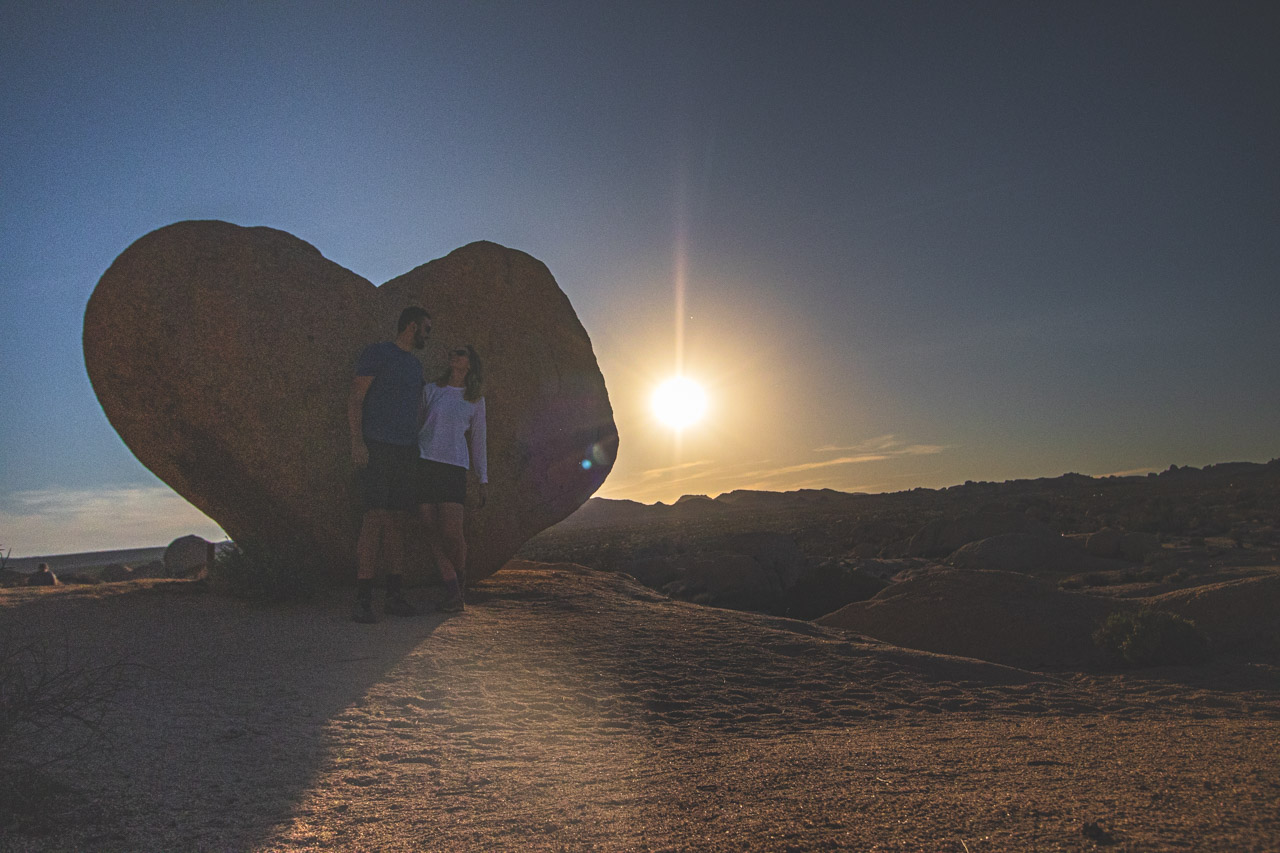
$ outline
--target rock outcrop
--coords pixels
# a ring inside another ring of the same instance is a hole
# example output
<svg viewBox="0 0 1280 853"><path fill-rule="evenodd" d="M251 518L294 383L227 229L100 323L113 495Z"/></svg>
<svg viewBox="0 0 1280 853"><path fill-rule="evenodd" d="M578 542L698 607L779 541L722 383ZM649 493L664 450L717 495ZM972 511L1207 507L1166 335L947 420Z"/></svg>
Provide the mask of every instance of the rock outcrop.
<svg viewBox="0 0 1280 853"><path fill-rule="evenodd" d="M839 561L828 561L808 569L787 592L786 616L797 619L810 620L834 611L850 603L869 599L889 584L887 580L862 572L853 566Z"/></svg>
<svg viewBox="0 0 1280 853"><path fill-rule="evenodd" d="M1014 533L1035 535L1052 533L1048 527L1022 513L1006 511L983 511L949 519L936 519L923 526L908 542L905 551L905 556L937 558L947 556L966 544L1000 535Z"/></svg>
<svg viewBox="0 0 1280 853"><path fill-rule="evenodd" d="M353 577L358 516L345 406L357 357L364 345L393 337L398 314L408 304L422 305L432 314L434 327L424 359L428 376L443 368L445 346L473 344L485 360L490 482L487 508L468 512L469 580L484 578L502 566L527 538L570 514L600 486L616 458L617 435L607 392L586 332L546 267L527 254L487 242L473 243L378 286L323 257L314 247L283 231L207 221L176 223L142 237L117 258L98 283L85 313L84 346L88 373L109 420L144 465L218 523L246 551L294 561L334 578Z"/></svg>
<svg viewBox="0 0 1280 853"><path fill-rule="evenodd" d="M1138 532L1128 532L1114 527L1106 527L1087 536L1084 541L1086 550L1090 555L1102 558L1125 560L1131 562L1142 562L1147 555L1160 549L1161 545L1158 537L1154 534Z"/></svg>
<svg viewBox="0 0 1280 853"><path fill-rule="evenodd" d="M719 538L710 548L690 553L644 557L623 564L618 568L646 585L679 599L707 605L734 609L757 610L781 614L787 610L786 594L808 568L808 562L792 537L770 532L745 532Z"/></svg>
<svg viewBox="0 0 1280 853"><path fill-rule="evenodd" d="M1042 580L1015 573L939 569L888 587L869 600L853 603L815 621L822 625L846 629L894 644L922 650L974 658L1026 668L1086 667L1103 663L1102 655L1092 641L1092 633L1119 604L1081 594L1067 593Z"/></svg>
<svg viewBox="0 0 1280 853"><path fill-rule="evenodd" d="M777 579L763 568L754 558L741 554L720 553L694 556L679 562L676 579L662 587L665 592L675 598L700 604L742 610L767 610L779 599L781 592Z"/></svg>
<svg viewBox="0 0 1280 853"><path fill-rule="evenodd" d="M1126 563L1093 556L1071 539L1049 532L1045 533L1008 533L969 543L955 551L948 561L954 568L1024 573L1034 575L1056 575L1086 572L1100 572L1126 568Z"/></svg>
<svg viewBox="0 0 1280 853"><path fill-rule="evenodd" d="M136 577L134 570L129 566L117 563L112 563L102 568L99 575L100 580L106 582L120 582L132 580Z"/></svg>
<svg viewBox="0 0 1280 853"><path fill-rule="evenodd" d="M26 586L56 586L60 584L58 577L47 564L41 563L37 569L26 577Z"/></svg>
<svg viewBox="0 0 1280 853"><path fill-rule="evenodd" d="M1149 607L1175 613L1194 622L1207 636L1215 649L1242 652L1264 651L1272 653L1280 652L1280 572L1272 572L1260 576L1209 584L1166 593L1146 599Z"/></svg>
<svg viewBox="0 0 1280 853"><path fill-rule="evenodd" d="M166 576L172 578L194 577L208 570L214 558L214 544L196 535L187 535L173 540L165 550L163 560Z"/></svg>
<svg viewBox="0 0 1280 853"><path fill-rule="evenodd" d="M1120 549L1124 534L1121 530L1110 527L1105 527L1087 536L1084 540L1085 549L1092 556L1103 558L1118 558L1120 554Z"/></svg>

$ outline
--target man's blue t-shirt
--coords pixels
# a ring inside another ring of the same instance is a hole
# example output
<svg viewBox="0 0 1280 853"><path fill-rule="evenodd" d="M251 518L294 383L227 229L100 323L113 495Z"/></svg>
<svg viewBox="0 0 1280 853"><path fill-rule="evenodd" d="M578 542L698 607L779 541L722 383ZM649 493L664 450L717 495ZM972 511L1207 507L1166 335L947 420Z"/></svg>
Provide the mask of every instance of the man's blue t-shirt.
<svg viewBox="0 0 1280 853"><path fill-rule="evenodd" d="M356 367L356 375L374 377L363 403L362 431L365 438L390 444L405 446L417 444L417 415L424 382L422 367L416 356L402 349L392 341L369 345L362 351Z"/></svg>

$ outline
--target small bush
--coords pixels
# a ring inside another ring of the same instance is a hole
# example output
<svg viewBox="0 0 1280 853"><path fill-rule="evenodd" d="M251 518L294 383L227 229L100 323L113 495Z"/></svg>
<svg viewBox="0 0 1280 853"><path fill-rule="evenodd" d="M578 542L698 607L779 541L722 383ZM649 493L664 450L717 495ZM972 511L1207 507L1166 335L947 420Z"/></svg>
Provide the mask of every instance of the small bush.
<svg viewBox="0 0 1280 853"><path fill-rule="evenodd" d="M52 799L72 791L48 773L58 767L77 764L111 750L108 714L123 683L123 663L83 664L74 660L70 651L34 641L26 641L8 633L0 637L0 830L39 831L58 813Z"/></svg>
<svg viewBox="0 0 1280 853"><path fill-rule="evenodd" d="M1210 654L1207 639L1194 623L1178 615L1163 611L1145 609L1135 612L1113 613L1093 636L1094 642L1116 663L1139 667L1192 664L1206 660Z"/></svg>
<svg viewBox="0 0 1280 853"><path fill-rule="evenodd" d="M261 551L248 553L236 544L220 549L209 572L213 587L238 598L274 603L308 598L316 592L318 585L316 574L299 561L280 558Z"/></svg>

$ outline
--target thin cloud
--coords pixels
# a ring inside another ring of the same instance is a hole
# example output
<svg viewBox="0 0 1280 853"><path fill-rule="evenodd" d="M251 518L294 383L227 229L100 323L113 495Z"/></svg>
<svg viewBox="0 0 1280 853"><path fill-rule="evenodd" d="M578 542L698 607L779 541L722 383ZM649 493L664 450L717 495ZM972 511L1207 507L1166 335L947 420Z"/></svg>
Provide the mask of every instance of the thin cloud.
<svg viewBox="0 0 1280 853"><path fill-rule="evenodd" d="M922 455L933 455L941 453L949 447L942 445L910 445L902 450L900 455L909 455L913 456Z"/></svg>
<svg viewBox="0 0 1280 853"><path fill-rule="evenodd" d="M643 480L653 479L667 474L705 466L712 464L712 460L699 460L660 468L650 469L641 472L640 477Z"/></svg>
<svg viewBox="0 0 1280 853"><path fill-rule="evenodd" d="M97 490L77 489L48 489L16 492L5 497L0 512L0 528L3 532L5 548L13 548L14 555L35 556L165 545L179 536L192 533L214 540L225 538L218 526L173 491L163 486L110 487Z"/></svg>
<svg viewBox="0 0 1280 853"><path fill-rule="evenodd" d="M789 474L816 469L884 460L891 458L891 455L870 453L856 456L849 456L833 459L785 466L773 469L754 471L741 476L771 479Z"/></svg>
<svg viewBox="0 0 1280 853"><path fill-rule="evenodd" d="M943 452L948 447L943 445L917 444L905 445L892 434L887 434L857 444L847 445L828 445L817 448L812 452L818 453L841 452L872 453L882 453L889 457L931 455Z"/></svg>
<svg viewBox="0 0 1280 853"><path fill-rule="evenodd" d="M878 452L888 450L901 444L892 433L850 445L828 445L817 448L813 452Z"/></svg>
<svg viewBox="0 0 1280 853"><path fill-rule="evenodd" d="M868 491L876 487L850 484L838 473L827 479L796 478L804 473L874 462L939 454L948 449L945 445L907 444L892 434L884 434L853 445L831 445L818 448L813 453L842 452L838 457L769 467L771 460L764 459L722 467L707 459L643 471L636 477L623 482L610 481L600 496L621 497L642 501L670 499L678 487L688 493L720 494L738 489L785 489L830 487L845 490Z"/></svg>
<svg viewBox="0 0 1280 853"><path fill-rule="evenodd" d="M686 476L672 479L669 475L703 469L714 464L713 460L700 460L664 467L644 470L635 475L622 479L609 479L602 491L606 494L614 494L625 490L629 499L635 499L634 495L641 495L649 493L654 489L662 489L676 483L701 476L706 472L701 472Z"/></svg>

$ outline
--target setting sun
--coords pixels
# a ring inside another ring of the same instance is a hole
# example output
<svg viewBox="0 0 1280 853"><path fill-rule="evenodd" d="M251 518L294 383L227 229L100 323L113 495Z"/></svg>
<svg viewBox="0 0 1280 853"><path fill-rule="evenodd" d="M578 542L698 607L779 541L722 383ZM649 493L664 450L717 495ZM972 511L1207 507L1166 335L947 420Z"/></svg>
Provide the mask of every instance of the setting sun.
<svg viewBox="0 0 1280 853"><path fill-rule="evenodd" d="M707 410L707 397L702 388L695 382L685 377L675 377L664 382L655 391L652 398L653 412L660 421L676 429L682 429L699 421Z"/></svg>

